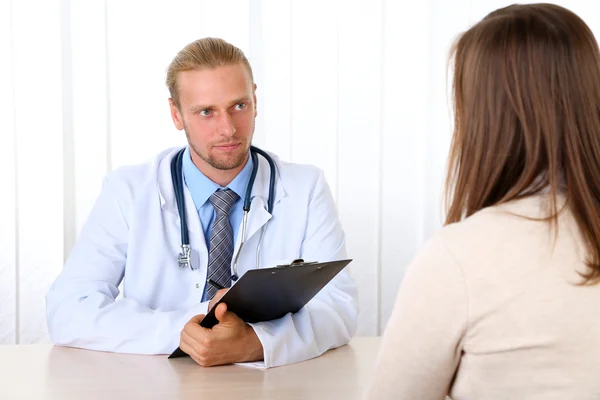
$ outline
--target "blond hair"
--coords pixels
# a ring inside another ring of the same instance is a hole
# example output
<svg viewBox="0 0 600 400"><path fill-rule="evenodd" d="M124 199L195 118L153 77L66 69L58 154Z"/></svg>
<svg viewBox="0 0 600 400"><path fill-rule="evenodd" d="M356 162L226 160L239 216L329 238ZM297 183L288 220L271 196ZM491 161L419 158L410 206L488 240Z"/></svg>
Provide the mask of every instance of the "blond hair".
<svg viewBox="0 0 600 400"><path fill-rule="evenodd" d="M188 44L177 54L168 67L166 79L166 84L169 90L171 98L175 106L179 108L178 87L178 76L180 72L194 70L216 68L220 66L224 66L241 63L248 69L253 83L253 75L251 67L248 60L242 50L220 38L211 38L209 37L200 39Z"/></svg>

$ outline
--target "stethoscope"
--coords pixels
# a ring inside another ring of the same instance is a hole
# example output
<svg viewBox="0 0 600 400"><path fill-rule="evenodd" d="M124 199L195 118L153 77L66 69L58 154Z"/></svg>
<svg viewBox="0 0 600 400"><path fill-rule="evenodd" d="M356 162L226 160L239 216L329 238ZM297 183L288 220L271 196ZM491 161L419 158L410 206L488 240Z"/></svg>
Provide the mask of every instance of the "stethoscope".
<svg viewBox="0 0 600 400"><path fill-rule="evenodd" d="M183 268L187 267L194 271L198 267L191 264L191 252L185 210L182 165L183 156L185 151L185 147L174 156L171 162L171 173L180 221L181 233L181 251L177 258L179 267ZM232 279L234 281L238 280L237 269L237 262L246 240L246 232L248 215L250 210L251 202L251 194L259 166L257 153L261 155L269 162L270 171L270 175L268 205L268 212L272 215L274 199L275 177L276 172L275 167L275 163L268 153L254 146L250 146L250 153L253 163L253 167L244 198L241 243L238 251L234 259ZM257 248L256 259L256 268L259 268L260 251L267 223L262 228Z"/></svg>

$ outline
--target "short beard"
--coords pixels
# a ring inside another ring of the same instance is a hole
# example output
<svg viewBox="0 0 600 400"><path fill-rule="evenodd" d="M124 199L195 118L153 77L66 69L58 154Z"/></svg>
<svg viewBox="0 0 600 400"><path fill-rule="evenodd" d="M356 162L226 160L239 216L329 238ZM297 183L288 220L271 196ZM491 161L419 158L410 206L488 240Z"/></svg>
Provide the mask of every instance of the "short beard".
<svg viewBox="0 0 600 400"><path fill-rule="evenodd" d="M246 157L249 149L249 145L244 151L239 153L239 155L232 159L228 160L218 160L214 158L209 156L205 157L192 143L186 130L185 132L188 142L191 149L197 156L207 163L212 167L216 169L225 171L235 169L243 165L246 160Z"/></svg>

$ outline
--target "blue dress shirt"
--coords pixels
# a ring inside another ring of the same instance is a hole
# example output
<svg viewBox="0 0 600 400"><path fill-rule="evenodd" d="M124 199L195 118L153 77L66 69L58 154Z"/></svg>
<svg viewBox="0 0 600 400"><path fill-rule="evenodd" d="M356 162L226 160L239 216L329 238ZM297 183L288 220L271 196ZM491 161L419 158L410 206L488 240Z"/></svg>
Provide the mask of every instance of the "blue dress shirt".
<svg viewBox="0 0 600 400"><path fill-rule="evenodd" d="M225 189L208 178L196 167L191 158L189 145L184 152L182 164L183 173L185 185L188 187L198 213L206 242L207 248L210 251L209 245L210 241L210 232L216 215L212 203L208 200L212 194L219 189ZM236 193L239 197L232 207L230 214L230 222L233 233L233 244L237 243L237 238L238 232L243 216L243 204L247 186L252 172L253 166L252 158L249 156L246 165L227 187Z"/></svg>

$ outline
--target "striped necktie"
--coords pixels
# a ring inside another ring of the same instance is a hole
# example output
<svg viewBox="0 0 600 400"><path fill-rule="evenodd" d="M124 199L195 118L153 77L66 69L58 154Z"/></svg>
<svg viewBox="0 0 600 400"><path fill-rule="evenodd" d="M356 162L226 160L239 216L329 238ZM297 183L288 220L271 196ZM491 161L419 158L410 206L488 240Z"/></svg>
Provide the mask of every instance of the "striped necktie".
<svg viewBox="0 0 600 400"><path fill-rule="evenodd" d="M229 189L221 190L219 189L210 196L209 200L213 205L216 215L211 231L209 247L209 253L207 277L223 287L231 287L231 262L234 248L233 239L233 231L230 223L229 216L232 207L239 197L236 193ZM208 285L206 293L206 299L208 300L213 298L217 290L212 285Z"/></svg>

